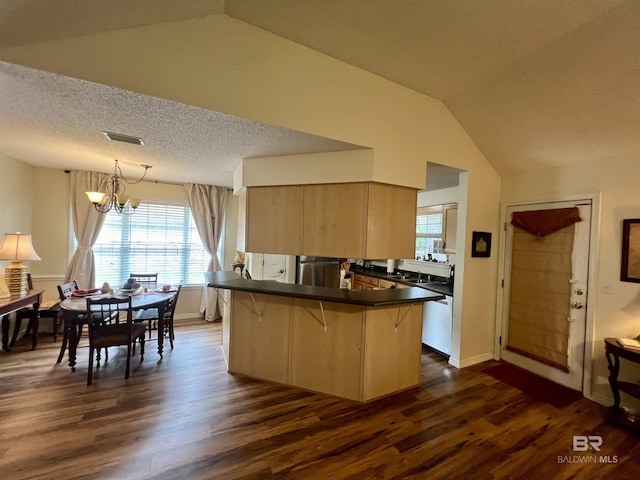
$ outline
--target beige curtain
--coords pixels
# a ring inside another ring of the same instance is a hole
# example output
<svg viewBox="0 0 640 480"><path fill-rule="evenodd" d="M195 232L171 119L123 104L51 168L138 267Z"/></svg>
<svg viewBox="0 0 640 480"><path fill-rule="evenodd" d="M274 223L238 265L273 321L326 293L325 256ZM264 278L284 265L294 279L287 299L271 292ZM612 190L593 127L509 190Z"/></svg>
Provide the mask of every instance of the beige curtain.
<svg viewBox="0 0 640 480"><path fill-rule="evenodd" d="M543 236L537 236L518 228L514 229L513 239L507 349L508 349L568 372L568 355L570 304L572 269L572 258L575 230L575 222L569 226Z"/></svg>
<svg viewBox="0 0 640 480"><path fill-rule="evenodd" d="M221 270L221 264L217 252L222 234L226 207L227 188L196 184L185 184L188 200L199 235L204 246L211 258L207 271L212 272ZM215 288L211 293L205 284L203 291L200 312L205 314L206 321L212 321L219 316L217 305L217 292Z"/></svg>
<svg viewBox="0 0 640 480"><path fill-rule="evenodd" d="M80 171L71 171L71 207L73 228L77 243L77 248L69 264L65 278L65 283L76 280L80 288L93 288L95 281L95 268L92 247L96 241L105 219L105 215L97 212L86 196L85 191L106 191L108 175L96 172Z"/></svg>

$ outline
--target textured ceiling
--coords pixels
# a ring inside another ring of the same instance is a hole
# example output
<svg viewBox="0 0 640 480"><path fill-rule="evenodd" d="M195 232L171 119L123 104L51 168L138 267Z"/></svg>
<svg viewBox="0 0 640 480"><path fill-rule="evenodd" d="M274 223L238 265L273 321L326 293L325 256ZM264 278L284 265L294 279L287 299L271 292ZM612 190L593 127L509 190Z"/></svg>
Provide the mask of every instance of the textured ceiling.
<svg viewBox="0 0 640 480"><path fill-rule="evenodd" d="M157 0L0 0L0 46L18 45L197 16L224 13L431 96L442 99L501 175L597 159L636 158L640 157L640 81L640 28L640 2L633 0L566 0L548 3L537 0L429 0L411 1L381 0ZM95 101L111 102L124 112L120 115L102 116L102 122L119 118L119 123L109 128L116 131L131 127L126 133L144 136L150 119L133 111L137 106L163 113L172 107L163 102L109 89L95 94ZM157 141L161 159L183 158L180 171L187 175L191 162L220 161L221 170L229 169L235 160L221 160L210 152L216 142L206 143L199 155L187 155L189 134L175 135L165 143L148 137L149 151ZM103 159L131 153L98 148L85 130L59 134L51 150L69 158L99 156ZM41 132L41 141L30 143L15 128L10 135L1 132L0 151L32 163L43 161L42 147L55 132ZM0 73L0 113L5 130L5 103L10 93L3 83L33 78L33 95L38 96L37 75L5 66ZM296 137L303 145L307 143L294 133L278 131L285 136L276 140L278 149L309 148L284 144ZM242 143L243 134L211 134L223 121L214 113L209 134L217 139L231 137ZM278 136L269 127L234 119L237 123L271 132L267 146ZM164 115L167 130L172 129L171 115L188 123L190 115L182 117L177 114ZM49 100L42 89L40 107L46 111ZM105 88L71 81L73 88ZM42 112L44 125L49 123L51 113ZM91 113L78 112L78 118L91 117ZM15 155L18 150L32 158ZM142 119L128 124L129 117ZM163 171L159 164L156 176ZM254 151L261 149L259 141Z"/></svg>
<svg viewBox="0 0 640 480"><path fill-rule="evenodd" d="M35 165L69 169L79 169L109 172L113 167L113 159L119 159L125 175L134 177L141 173L140 164L152 164L146 178L176 182L196 182L232 187L233 171L242 158L270 155L282 155L353 149L357 146L262 123L68 77L0 62L0 88L2 98L0 116L3 120L0 130L0 152ZM120 133L143 138L145 146L139 146L109 141L101 131Z"/></svg>

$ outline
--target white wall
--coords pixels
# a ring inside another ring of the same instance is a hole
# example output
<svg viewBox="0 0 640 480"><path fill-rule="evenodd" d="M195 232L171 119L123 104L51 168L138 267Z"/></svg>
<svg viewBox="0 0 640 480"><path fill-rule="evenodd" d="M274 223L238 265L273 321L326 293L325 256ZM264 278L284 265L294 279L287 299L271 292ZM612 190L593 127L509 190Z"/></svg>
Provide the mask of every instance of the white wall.
<svg viewBox="0 0 640 480"><path fill-rule="evenodd" d="M27 234L32 234L32 215L33 167L17 160L0 153L1 186L0 191L0 234L21 232ZM4 266L9 263L0 261L0 265Z"/></svg>
<svg viewBox="0 0 640 480"><path fill-rule="evenodd" d="M373 181L423 188L427 162L434 162L469 171L467 213L462 237L464 250L458 254L457 281L464 289L461 330L460 365L472 364L492 355L495 305L487 304L486 298L494 298L498 264L493 257L480 263L472 260L462 269L460 264L468 258L465 236L472 230L498 232L500 178L443 103L225 15L219 15L97 34L78 38L0 50L0 59L176 101L372 148L374 152Z"/></svg>
<svg viewBox="0 0 640 480"><path fill-rule="evenodd" d="M535 200L547 200L563 196L601 193L601 213L598 237L599 248L595 270L595 285L589 285L589 297L595 303L593 343L585 345L593 354L593 375L592 388L594 400L607 404L611 404L612 398L609 386L603 339L607 337L635 337L640 335L640 285L620 281L622 230L622 220L629 218L640 218L640 190L637 185L640 174L640 162L636 160L618 160L607 159L566 167L532 172L525 175L508 177L503 180L503 204L507 204ZM630 381L636 382L640 373L640 369L626 363L622 367L621 375ZM604 285L611 286L607 294L603 290Z"/></svg>
<svg viewBox="0 0 640 480"><path fill-rule="evenodd" d="M374 177L374 152L370 149L360 149L335 152L329 152L298 155L273 156L243 159L234 173L234 192L239 192L244 187L257 186L335 183L372 181Z"/></svg>
<svg viewBox="0 0 640 480"><path fill-rule="evenodd" d="M17 233L32 234L35 252L39 252L39 244L36 244L32 229L32 217L33 167L0 153L0 244L6 233ZM4 278L4 269L10 263L6 261L0 261L0 273ZM28 267L30 272L33 272L33 266L40 262L23 262Z"/></svg>
<svg viewBox="0 0 640 480"><path fill-rule="evenodd" d="M446 204L449 203L458 203L460 194L459 191L460 187L458 186L431 191L422 191L418 192L417 203L418 207Z"/></svg>
<svg viewBox="0 0 640 480"><path fill-rule="evenodd" d="M20 232L26 234L32 234L32 240L34 244L34 249L39 253L32 230L32 215L33 167L17 160L0 153L0 244L6 233L13 233ZM0 274L4 278L4 269L10 262L0 261ZM28 267L30 272L34 271L33 266L39 262L24 262ZM11 315L9 333L13 332L15 316Z"/></svg>

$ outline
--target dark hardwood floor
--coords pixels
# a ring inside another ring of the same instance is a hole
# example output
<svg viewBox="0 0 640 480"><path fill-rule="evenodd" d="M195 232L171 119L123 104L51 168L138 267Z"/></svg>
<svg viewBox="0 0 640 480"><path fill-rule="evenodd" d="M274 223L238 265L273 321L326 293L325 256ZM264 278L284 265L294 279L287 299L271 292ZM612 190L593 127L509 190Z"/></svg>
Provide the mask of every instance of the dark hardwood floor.
<svg viewBox="0 0 640 480"><path fill-rule="evenodd" d="M55 365L60 343L43 334L35 351L29 350L29 342L24 338L8 353L0 352L0 479L18 479L431 479L450 478L473 479L513 478L520 479L640 479L640 437L604 423L604 408L583 398L561 410L537 400L481 372L495 361L461 370L448 366L438 355L425 351L423 356L422 387L365 405L227 374L219 345L220 325L194 320L177 322L175 349L159 361L152 342L148 343L144 363L133 357L131 378L124 380L124 350L110 349L109 363L94 372L94 385L86 387L87 348L79 348L77 371L73 374L65 364ZM600 452L572 452L573 435L598 435L604 440Z"/></svg>

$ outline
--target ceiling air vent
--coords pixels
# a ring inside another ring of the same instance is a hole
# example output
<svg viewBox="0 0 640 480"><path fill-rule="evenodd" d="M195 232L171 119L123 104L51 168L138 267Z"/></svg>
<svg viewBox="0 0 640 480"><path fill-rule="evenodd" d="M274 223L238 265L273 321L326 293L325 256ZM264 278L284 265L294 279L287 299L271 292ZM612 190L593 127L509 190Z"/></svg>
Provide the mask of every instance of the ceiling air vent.
<svg viewBox="0 0 640 480"><path fill-rule="evenodd" d="M104 131L102 132L109 140L116 141L135 145L139 145L143 146L145 144L141 138L113 132Z"/></svg>

